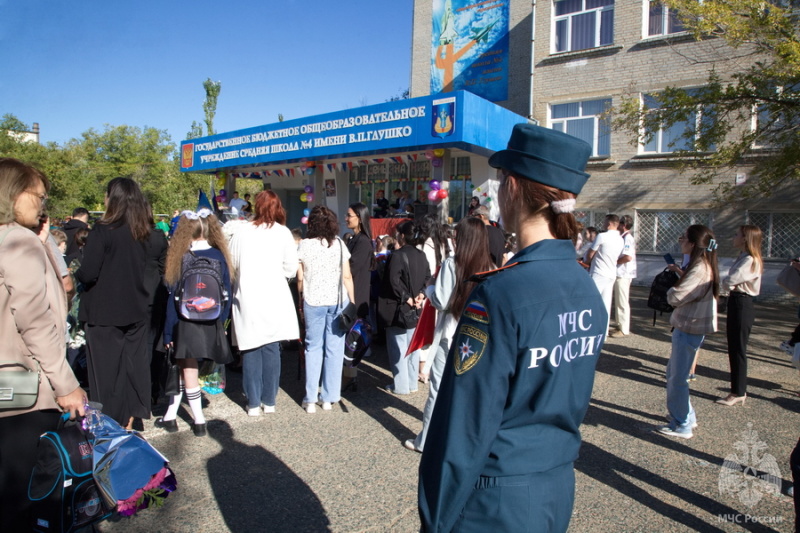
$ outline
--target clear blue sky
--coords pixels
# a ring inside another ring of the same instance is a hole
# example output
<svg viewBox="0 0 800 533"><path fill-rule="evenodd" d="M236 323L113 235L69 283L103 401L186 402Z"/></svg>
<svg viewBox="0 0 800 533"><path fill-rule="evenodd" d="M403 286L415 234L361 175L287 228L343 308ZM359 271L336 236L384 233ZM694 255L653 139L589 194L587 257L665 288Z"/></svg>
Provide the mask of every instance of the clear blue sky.
<svg viewBox="0 0 800 533"><path fill-rule="evenodd" d="M166 130L176 144L184 139L193 121L203 122L204 81L207 77L223 82L214 127L221 132L276 122L279 113L290 119L380 103L409 87L413 0L137 0L129 3L115 0L0 0L0 115L11 113L27 124L40 123L42 141L62 143L91 128L102 131L105 124L150 127Z"/></svg>

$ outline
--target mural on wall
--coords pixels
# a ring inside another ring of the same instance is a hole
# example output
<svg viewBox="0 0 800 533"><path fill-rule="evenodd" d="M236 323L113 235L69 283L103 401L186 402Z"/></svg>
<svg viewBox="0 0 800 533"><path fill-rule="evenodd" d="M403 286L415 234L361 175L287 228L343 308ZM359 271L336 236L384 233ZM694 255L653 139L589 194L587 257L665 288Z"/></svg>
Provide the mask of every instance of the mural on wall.
<svg viewBox="0 0 800 533"><path fill-rule="evenodd" d="M431 94L457 90L466 90L493 102L505 101L508 97L508 58L509 0L486 0L477 2L468 0L433 0L432 31Z"/></svg>

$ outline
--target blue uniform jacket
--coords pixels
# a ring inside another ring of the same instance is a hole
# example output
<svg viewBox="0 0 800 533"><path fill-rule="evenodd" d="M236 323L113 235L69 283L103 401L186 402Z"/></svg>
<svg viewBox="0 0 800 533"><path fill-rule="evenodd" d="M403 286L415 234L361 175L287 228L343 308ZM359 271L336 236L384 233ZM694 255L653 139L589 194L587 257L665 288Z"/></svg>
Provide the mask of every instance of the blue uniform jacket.
<svg viewBox="0 0 800 533"><path fill-rule="evenodd" d="M604 340L608 316L598 290L586 271L577 264L573 244L565 240L544 240L527 247L512 259L512 264L493 273L480 283L469 297L452 342L420 466L419 495L420 515L424 531L451 531L480 477L512 476L542 472L576 461L581 441L579 428L589 405L597 359Z"/></svg>
<svg viewBox="0 0 800 533"><path fill-rule="evenodd" d="M174 291L176 287L170 287L163 340L165 345L170 343L173 339L174 329L180 319L174 297ZM224 256L217 248L213 248L194 250L195 255L212 258L220 261L222 267L223 281L224 287L228 295L232 295L230 275L229 269ZM219 320L223 325L228 318L230 313L232 297L229 297L220 313Z"/></svg>

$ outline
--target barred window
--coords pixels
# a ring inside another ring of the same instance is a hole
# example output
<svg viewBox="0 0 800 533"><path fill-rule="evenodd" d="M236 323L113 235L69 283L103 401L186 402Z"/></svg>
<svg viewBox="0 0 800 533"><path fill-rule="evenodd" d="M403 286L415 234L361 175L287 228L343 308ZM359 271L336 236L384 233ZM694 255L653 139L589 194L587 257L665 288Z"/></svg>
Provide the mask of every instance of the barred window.
<svg viewBox="0 0 800 533"><path fill-rule="evenodd" d="M636 239L638 253L680 253L678 239L685 231L689 225L700 224L713 228L713 216L707 211L657 211L637 210L635 215L634 232Z"/></svg>
<svg viewBox="0 0 800 533"><path fill-rule="evenodd" d="M762 254L764 258L786 259L797 258L800 253L800 213L748 212L747 217L748 223L760 227L763 233Z"/></svg>
<svg viewBox="0 0 800 533"><path fill-rule="evenodd" d="M579 223L583 224L584 228L595 227L598 231L602 231L605 218L605 216L611 212L605 210L577 210L573 213Z"/></svg>
<svg viewBox="0 0 800 533"><path fill-rule="evenodd" d="M454 157L451 161L451 165L452 173L450 177L449 190L449 209L448 216L452 218L455 222L459 221L466 215L469 203L473 194L471 176L471 161L470 157Z"/></svg>

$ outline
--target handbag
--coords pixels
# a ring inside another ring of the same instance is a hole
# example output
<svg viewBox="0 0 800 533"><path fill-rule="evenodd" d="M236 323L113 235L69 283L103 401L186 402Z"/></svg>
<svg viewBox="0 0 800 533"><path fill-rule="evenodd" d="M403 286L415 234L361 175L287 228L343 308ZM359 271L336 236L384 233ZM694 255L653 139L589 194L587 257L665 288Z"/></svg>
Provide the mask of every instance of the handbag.
<svg viewBox="0 0 800 533"><path fill-rule="evenodd" d="M165 396L175 396L179 395L181 391L180 386L180 382L181 370L174 360L173 355L174 348L169 348L164 359L165 370L163 375L166 376L164 384L164 392Z"/></svg>
<svg viewBox="0 0 800 533"><path fill-rule="evenodd" d="M336 320L339 330L346 333L352 328L357 318L357 311L355 303L350 302L344 308L338 316ZM343 253L342 242L339 240L340 248L340 260L339 264L340 268L340 279L337 302L337 309L341 308L342 303L343 279Z"/></svg>
<svg viewBox="0 0 800 533"><path fill-rule="evenodd" d="M38 396L40 377L40 373L37 362L37 370L33 371L22 363L11 361L0 361L0 368L5 367L20 367L25 370L16 370L0 371L0 409L27 409L32 407L36 404Z"/></svg>
<svg viewBox="0 0 800 533"><path fill-rule="evenodd" d="M800 271L797 270L790 264L785 266L778 276L776 282L777 284L791 294L797 297L800 297Z"/></svg>

